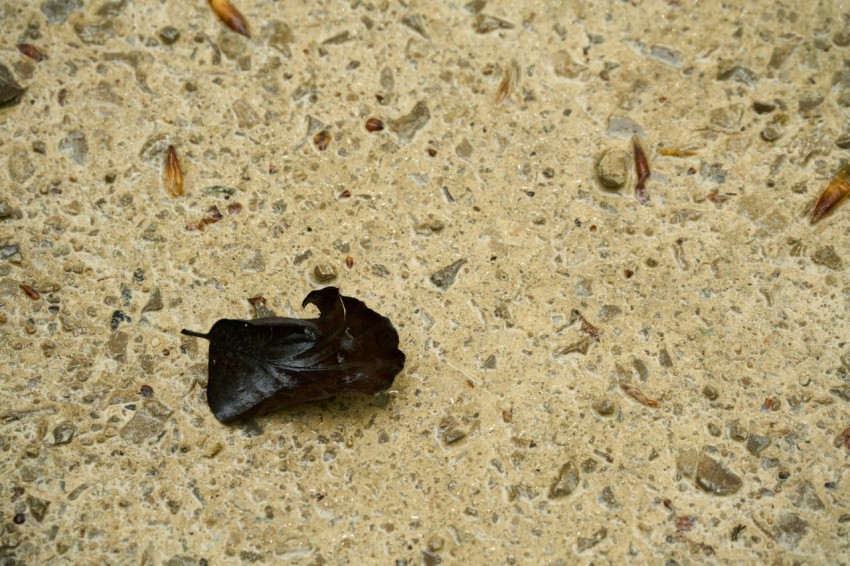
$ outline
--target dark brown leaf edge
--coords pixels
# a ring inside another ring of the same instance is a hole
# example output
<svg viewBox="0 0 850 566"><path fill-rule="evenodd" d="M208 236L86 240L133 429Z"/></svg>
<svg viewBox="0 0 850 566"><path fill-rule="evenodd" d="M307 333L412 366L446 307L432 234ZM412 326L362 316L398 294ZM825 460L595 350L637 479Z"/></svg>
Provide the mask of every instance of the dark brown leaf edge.
<svg viewBox="0 0 850 566"><path fill-rule="evenodd" d="M300 403L319 400L349 392L374 394L388 389L404 366L406 356L398 349L399 337L390 320L367 307L362 301L341 295L335 286L309 292L301 306L312 304L319 308L320 316L315 319L298 319L277 317L248 320L223 319L216 322L207 335L184 329L182 334L210 340L207 396L209 405L216 418L223 423L230 423L245 417L266 413Z"/></svg>

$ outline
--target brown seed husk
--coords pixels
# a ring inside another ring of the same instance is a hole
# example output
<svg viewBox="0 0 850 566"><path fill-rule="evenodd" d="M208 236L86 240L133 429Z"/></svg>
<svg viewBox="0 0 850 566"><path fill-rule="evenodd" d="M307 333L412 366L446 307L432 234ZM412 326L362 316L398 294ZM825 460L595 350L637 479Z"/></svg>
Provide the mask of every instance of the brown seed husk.
<svg viewBox="0 0 850 566"><path fill-rule="evenodd" d="M227 0L209 0L212 9L225 25L234 31L246 37L250 38L250 34L246 20L242 14Z"/></svg>
<svg viewBox="0 0 850 566"><path fill-rule="evenodd" d="M840 170L838 174L832 179L827 187L819 197L812 211L810 223L814 224L831 213L850 193L850 166L846 166Z"/></svg>
<svg viewBox="0 0 850 566"><path fill-rule="evenodd" d="M166 156L164 171L164 183L166 191L171 198L184 195L183 184L183 177L176 151L173 145L169 145Z"/></svg>

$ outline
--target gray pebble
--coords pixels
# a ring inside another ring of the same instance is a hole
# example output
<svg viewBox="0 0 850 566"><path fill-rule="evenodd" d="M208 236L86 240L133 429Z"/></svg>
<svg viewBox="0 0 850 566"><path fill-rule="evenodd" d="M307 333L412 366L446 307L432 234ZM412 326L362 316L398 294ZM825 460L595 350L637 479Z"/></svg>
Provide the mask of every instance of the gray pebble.
<svg viewBox="0 0 850 566"><path fill-rule="evenodd" d="M739 102L722 107L713 109L710 113L709 118L710 124L715 127L726 130L737 130L740 126L744 108Z"/></svg>
<svg viewBox="0 0 850 566"><path fill-rule="evenodd" d="M741 478L707 455L701 454L698 462L695 479L698 486L705 491L720 496L733 494L741 488L743 482Z"/></svg>
<svg viewBox="0 0 850 566"><path fill-rule="evenodd" d="M454 283L458 273L463 266L467 263L467 259L460 259L445 267L433 273L430 277L430 282L440 289L446 290Z"/></svg>
<svg viewBox="0 0 850 566"><path fill-rule="evenodd" d="M377 277L386 278L390 277L390 272L387 267L381 264L373 264L371 268L372 273Z"/></svg>
<svg viewBox="0 0 850 566"><path fill-rule="evenodd" d="M110 39L116 35L115 29L111 19L105 19L99 21L78 23L74 25L75 32L82 42L88 45L104 45Z"/></svg>
<svg viewBox="0 0 850 566"><path fill-rule="evenodd" d="M484 34L501 29L514 29L514 24L506 20L493 16L481 13L478 13L475 18L474 27L475 31L480 34Z"/></svg>
<svg viewBox="0 0 850 566"><path fill-rule="evenodd" d="M557 76L572 80L586 80L589 76L587 66L575 60L567 50L560 50L553 55L553 72Z"/></svg>
<svg viewBox="0 0 850 566"><path fill-rule="evenodd" d="M776 520L773 526L772 533L777 543L787 550L795 550L808 531L809 524L795 513L786 513L779 516Z"/></svg>
<svg viewBox="0 0 850 566"><path fill-rule="evenodd" d="M655 45L650 48L649 57L674 67L681 67L683 63L683 59L681 54L678 50L668 47L659 45Z"/></svg>
<svg viewBox="0 0 850 566"><path fill-rule="evenodd" d="M608 129L605 134L611 137L615 137L631 139L634 136L645 137L645 130L637 123L629 118L613 115L609 117Z"/></svg>
<svg viewBox="0 0 850 566"><path fill-rule="evenodd" d="M29 509L30 513L37 522L41 523L46 515L50 502L38 498L31 495L27 495L26 502Z"/></svg>
<svg viewBox="0 0 850 566"><path fill-rule="evenodd" d="M149 299L142 309L142 312L158 311L163 308L163 303L162 298L161 291L159 287L155 287L152 291Z"/></svg>
<svg viewBox="0 0 850 566"><path fill-rule="evenodd" d="M778 140L784 132L782 127L778 125L768 125L760 134L760 136L764 141L771 142Z"/></svg>
<svg viewBox="0 0 850 566"><path fill-rule="evenodd" d="M810 480L804 480L793 490L791 490L788 496L791 501L796 507L816 511L824 510L825 506L823 502L819 497L816 489Z"/></svg>
<svg viewBox="0 0 850 566"><path fill-rule="evenodd" d="M749 86L753 86L757 82L759 77L755 72L748 68L740 65L734 65L720 70L717 76L717 80L738 82Z"/></svg>
<svg viewBox="0 0 850 566"><path fill-rule="evenodd" d="M620 502L617 499L611 486L605 486L597 498L598 502L610 510L613 511L619 510L622 506Z"/></svg>
<svg viewBox="0 0 850 566"><path fill-rule="evenodd" d="M72 12L81 9L83 5L83 0L49 0L42 3L40 7L46 17L49 24L57 24L64 23Z"/></svg>
<svg viewBox="0 0 850 566"><path fill-rule="evenodd" d="M836 252L834 246L830 245L825 245L820 247L811 255L812 262L836 271L843 269L843 262L841 257Z"/></svg>
<svg viewBox="0 0 850 566"><path fill-rule="evenodd" d="M424 127L429 121L431 117L430 111L424 101L418 101L413 108L408 114L397 119L390 119L386 120L388 129L397 135L401 143L410 143L418 131Z"/></svg>
<svg viewBox="0 0 850 566"><path fill-rule="evenodd" d="M603 416L610 416L615 412L616 408L616 404L612 400L605 398L595 401L592 408L600 415Z"/></svg>
<svg viewBox="0 0 850 566"><path fill-rule="evenodd" d="M443 433L443 439L446 444L452 444L462 439L466 436L466 432L458 428L450 428Z"/></svg>
<svg viewBox="0 0 850 566"><path fill-rule="evenodd" d="M126 351L129 340L129 335L122 331L114 332L106 344L106 353L113 359L120 362L126 362Z"/></svg>
<svg viewBox="0 0 850 566"><path fill-rule="evenodd" d="M733 440L739 442L746 441L749 436L748 430L741 425L739 421L736 420L729 425L729 437Z"/></svg>
<svg viewBox="0 0 850 566"><path fill-rule="evenodd" d="M844 132L836 139L835 143L839 148L846 149L850 149L850 132Z"/></svg>
<svg viewBox="0 0 850 566"><path fill-rule="evenodd" d="M798 107L800 112L807 112L812 110L818 107L824 101L824 97L820 95L808 94L810 95L805 95L799 99L798 103Z"/></svg>
<svg viewBox="0 0 850 566"><path fill-rule="evenodd" d="M79 165L85 166L89 148L85 134L79 130L73 130L63 139L59 143L59 150L66 155L73 161Z"/></svg>
<svg viewBox="0 0 850 566"><path fill-rule="evenodd" d="M7 259L19 253L21 248L15 243L10 243L0 248L0 258Z"/></svg>
<svg viewBox="0 0 850 566"><path fill-rule="evenodd" d="M699 173L702 178L718 184L724 183L726 179L726 174L721 163L706 163L701 163Z"/></svg>
<svg viewBox="0 0 850 566"><path fill-rule="evenodd" d="M282 21L274 20L269 23L265 30L269 36L268 45L281 53L288 58L292 55L289 45L293 40L293 35L290 27Z"/></svg>
<svg viewBox="0 0 850 566"><path fill-rule="evenodd" d="M77 430L76 426L68 422L66 422L59 425L53 430L54 444L57 445L63 445L71 442Z"/></svg>
<svg viewBox="0 0 850 566"><path fill-rule="evenodd" d="M180 31L173 26L168 26L163 27L159 30L158 34L160 38L165 45L172 45L179 39L180 35Z"/></svg>
<svg viewBox="0 0 850 566"><path fill-rule="evenodd" d="M155 400L147 400L142 407L138 409L133 417L120 431L120 436L126 441L133 444L138 444L158 434L162 430L165 421L171 413L169 409L161 403Z"/></svg>
<svg viewBox="0 0 850 566"><path fill-rule="evenodd" d="M600 183L605 188L611 190L619 190L623 188L628 180L629 162L629 156L624 150L606 150L600 157L596 165L596 173Z"/></svg>
<svg viewBox="0 0 850 566"><path fill-rule="evenodd" d="M752 455L756 456L760 455L763 451L769 447L770 443L770 438L754 434L749 436L746 446L747 449Z"/></svg>
<svg viewBox="0 0 850 566"><path fill-rule="evenodd" d="M578 486L580 478L580 474L578 469L572 462L568 462L560 468L558 475L550 487L548 494L548 499L554 499L568 496L573 493Z"/></svg>
<svg viewBox="0 0 850 566"><path fill-rule="evenodd" d="M237 119L237 123L240 128L250 129L259 124L262 120L259 114L250 103L243 99L238 99L232 103L232 109Z"/></svg>
<svg viewBox="0 0 850 566"><path fill-rule="evenodd" d="M456 154L460 157L464 159L468 159L472 156L473 148L469 141L465 137L462 142L455 147Z"/></svg>
<svg viewBox="0 0 850 566"><path fill-rule="evenodd" d="M776 105L772 103L760 101L755 101L753 104L754 111L758 114L765 114L773 112L776 108Z"/></svg>

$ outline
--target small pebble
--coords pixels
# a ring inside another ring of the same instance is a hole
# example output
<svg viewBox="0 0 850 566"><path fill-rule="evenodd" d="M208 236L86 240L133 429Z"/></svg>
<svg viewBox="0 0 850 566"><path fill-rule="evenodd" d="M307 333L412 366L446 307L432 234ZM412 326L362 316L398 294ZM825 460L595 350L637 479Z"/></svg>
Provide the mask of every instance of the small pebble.
<svg viewBox="0 0 850 566"><path fill-rule="evenodd" d="M71 442L78 428L71 423L67 422L59 425L53 430L54 442L55 445L63 445Z"/></svg>
<svg viewBox="0 0 850 566"><path fill-rule="evenodd" d="M783 130L780 126L776 125L770 125L765 127L760 134L760 136L764 141L771 142L778 140L783 134Z"/></svg>
<svg viewBox="0 0 850 566"><path fill-rule="evenodd" d="M755 101L753 104L753 108L756 113L761 114L765 114L773 112L776 109L776 105L772 103L759 101Z"/></svg>
<svg viewBox="0 0 850 566"><path fill-rule="evenodd" d="M424 101L418 101L408 114L397 119L390 119L385 122L388 128L398 136L400 142L406 144L411 142L418 131L421 129L430 121L431 115L427 105Z"/></svg>
<svg viewBox="0 0 850 566"><path fill-rule="evenodd" d="M430 277L430 282L440 289L446 290L454 283L458 273L463 266L467 263L467 259L460 259L445 267L433 273Z"/></svg>
<svg viewBox="0 0 850 566"><path fill-rule="evenodd" d="M315 279L319 282L326 282L334 280L337 276L335 268L329 264L325 263L315 265L314 271L314 275Z"/></svg>
<svg viewBox="0 0 850 566"><path fill-rule="evenodd" d="M555 499L568 496L573 493L579 484L580 476L579 470L572 462L568 462L560 468L558 475L550 487L548 494L548 499Z"/></svg>
<svg viewBox="0 0 850 566"><path fill-rule="evenodd" d="M158 34L160 38L165 45L172 45L179 39L180 35L180 31L173 26L168 26L163 27L159 30Z"/></svg>
<svg viewBox="0 0 850 566"><path fill-rule="evenodd" d="M593 408L599 415L604 416L608 416L612 415L615 411L616 407L615 403L609 399L605 398L597 401L593 404Z"/></svg>
<svg viewBox="0 0 850 566"><path fill-rule="evenodd" d="M609 190L619 190L623 188L627 182L629 167L629 156L624 150L608 150L601 155L596 165L596 171L597 177L603 187Z"/></svg>

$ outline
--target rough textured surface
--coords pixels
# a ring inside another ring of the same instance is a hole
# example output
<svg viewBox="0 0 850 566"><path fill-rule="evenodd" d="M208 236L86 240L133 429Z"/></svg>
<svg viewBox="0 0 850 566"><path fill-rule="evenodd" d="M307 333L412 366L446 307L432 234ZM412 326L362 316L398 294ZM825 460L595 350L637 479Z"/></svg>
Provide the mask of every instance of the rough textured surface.
<svg viewBox="0 0 850 566"><path fill-rule="evenodd" d="M846 160L850 93L848 6L837 1L708 2L642 1L309 2L234 0L251 28L251 40L227 30L205 2L0 1L0 63L23 90L19 102L0 111L0 558L28 563L267 564L606 563L841 563L850 553L850 204L811 227L805 212ZM177 334L182 327L205 328L220 317L247 318L260 309L302 317L298 302L331 271L343 292L372 304L396 324L409 362L390 392L371 398L341 397L228 427L217 424L205 403L206 346ZM622 189L603 189L597 172L602 155L632 154L632 136L638 136L651 168L646 207L634 200L634 161L610 169ZM164 153L170 144L178 151L186 195L170 200L162 187ZM48 56L40 62L19 52L17 43L34 45ZM366 130L370 118L387 128Z"/></svg>

